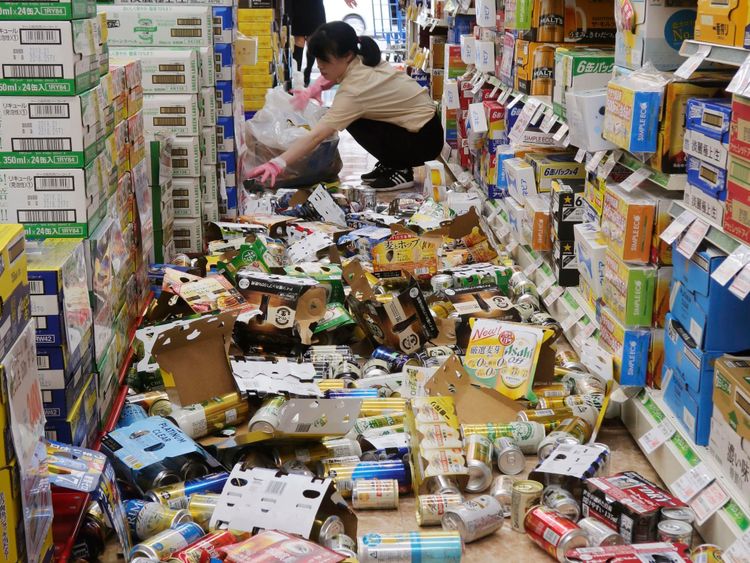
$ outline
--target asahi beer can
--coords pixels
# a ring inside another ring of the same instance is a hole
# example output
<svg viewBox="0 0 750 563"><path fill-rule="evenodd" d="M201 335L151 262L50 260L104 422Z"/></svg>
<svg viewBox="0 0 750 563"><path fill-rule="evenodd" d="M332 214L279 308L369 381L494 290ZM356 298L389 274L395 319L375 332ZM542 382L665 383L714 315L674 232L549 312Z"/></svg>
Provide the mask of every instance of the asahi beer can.
<svg viewBox="0 0 750 563"><path fill-rule="evenodd" d="M352 504L355 509L397 509L399 501L399 484L397 480L393 479L359 479L354 482L352 492Z"/></svg>
<svg viewBox="0 0 750 563"><path fill-rule="evenodd" d="M353 430L357 435L361 435L369 430L382 428L399 424L403 424L404 418L404 413L396 413L391 415L380 415L362 418L358 418L354 425Z"/></svg>
<svg viewBox="0 0 750 563"><path fill-rule="evenodd" d="M467 437L465 441L466 462L469 475L469 480L466 486L466 490L470 492L480 492L485 490L490 486L492 479L492 468L491 470L493 448L492 443L488 438L479 434L475 434Z"/></svg>
<svg viewBox="0 0 750 563"><path fill-rule="evenodd" d="M200 438L218 431L247 419L249 412L249 406L239 393L231 393L215 397L204 402L195 404L173 411L169 417L185 434L194 439Z"/></svg>
<svg viewBox="0 0 750 563"><path fill-rule="evenodd" d="M416 500L416 519L419 526L433 526L441 524L442 517L448 507L458 505L462 503L463 499L462 495L453 493L439 494L419 495Z"/></svg>
<svg viewBox="0 0 750 563"><path fill-rule="evenodd" d="M465 440L467 436L474 434L479 434L487 437L493 442L501 437L505 437L512 438L516 443L524 454L536 454L539 443L544 439L546 432L543 424L537 422L515 421L506 424L490 423L482 424L462 425L461 430Z"/></svg>
<svg viewBox="0 0 750 563"><path fill-rule="evenodd" d="M162 391L151 391L143 393L129 396L126 402L139 405L148 411L149 416L168 416L172 411L172 404L166 392Z"/></svg>
<svg viewBox="0 0 750 563"><path fill-rule="evenodd" d="M426 482L428 491L432 494L438 494L442 495L451 494L456 494L461 496L461 492L455 479L446 475L437 475L428 478Z"/></svg>
<svg viewBox="0 0 750 563"><path fill-rule="evenodd" d="M169 563L197 563L205 561L207 556L209 561L213 558L220 558L220 548L239 542L249 537L250 533L240 532L234 532L226 530L220 530L208 534L199 539L182 549L173 553Z"/></svg>
<svg viewBox="0 0 750 563"><path fill-rule="evenodd" d="M189 499L187 509L193 520L203 528L207 529L211 518L219 501L220 494L216 493L207 493L205 494L194 494Z"/></svg>
<svg viewBox="0 0 750 563"><path fill-rule="evenodd" d="M498 500L503 506L503 514L507 519L510 515L510 508L513 501L513 485L517 480L509 475L499 475L492 480L492 485L490 488L490 494Z"/></svg>
<svg viewBox="0 0 750 563"><path fill-rule="evenodd" d="M552 383L533 387L533 391L538 398L556 398L570 396L572 387L564 383L560 382L561 383Z"/></svg>
<svg viewBox="0 0 750 563"><path fill-rule="evenodd" d="M316 542L322 544L330 540L337 535L345 533L345 528L343 520L338 515L332 515L318 514L314 520L311 532L311 539Z"/></svg>
<svg viewBox="0 0 750 563"><path fill-rule="evenodd" d="M347 535L342 533L343 534L338 534L326 539L323 546L349 558L357 559L357 545L356 541Z"/></svg>
<svg viewBox="0 0 750 563"><path fill-rule="evenodd" d="M363 399L360 408L360 416L364 417L398 413L404 413L406 409L406 399L398 397L389 397L387 398L367 398Z"/></svg>
<svg viewBox="0 0 750 563"><path fill-rule="evenodd" d="M140 404L132 403L125 403L123 406L120 417L117 423L117 428L121 428L129 426L135 422L148 418L148 414L144 408Z"/></svg>
<svg viewBox="0 0 750 563"><path fill-rule="evenodd" d="M588 405L598 409L602 408L604 394L599 393L583 395L578 394L561 397L552 397L540 398L535 407L539 409L546 409L566 407L570 407L576 405Z"/></svg>
<svg viewBox="0 0 750 563"><path fill-rule="evenodd" d="M518 420L535 421L543 424L554 423L556 427L564 420L574 417L579 417L584 419L591 427L595 427L598 416L598 410L588 405L575 405L550 409L536 409L519 411L517 415Z"/></svg>
<svg viewBox="0 0 750 563"><path fill-rule="evenodd" d="M379 563L386 561L390 563L411 563L415 561L439 563L460 563L464 551L462 539L457 531L431 532L369 533L360 537L358 544L359 563Z"/></svg>
<svg viewBox="0 0 750 563"><path fill-rule="evenodd" d="M657 533L658 541L677 543L684 543L690 546L692 542L693 528L691 524L681 520L661 520L657 526Z"/></svg>
<svg viewBox="0 0 750 563"><path fill-rule="evenodd" d="M575 523L552 510L544 506L535 506L528 511L524 520L524 527L527 534L536 544L561 563L565 563L565 553L569 550L588 546L588 538L585 531L578 527Z"/></svg>
<svg viewBox="0 0 750 563"><path fill-rule="evenodd" d="M225 472L219 472L201 478L154 489L146 493L146 499L156 502L173 509L181 509L188 508L189 504L189 498L194 494L217 493L221 493L228 478L229 474Z"/></svg>
<svg viewBox="0 0 750 563"><path fill-rule="evenodd" d="M177 510L170 509L156 502L151 502L134 499L125 501L125 510L129 526L136 538L144 540L164 530L186 522L193 521L189 511L183 509Z"/></svg>
<svg viewBox="0 0 750 563"><path fill-rule="evenodd" d="M574 378L575 384L575 390L577 394L588 394L603 393L606 391L607 381L599 375L587 373L585 374L578 375Z"/></svg>
<svg viewBox="0 0 750 563"><path fill-rule="evenodd" d="M579 520L581 511L579 503L570 492L557 485L550 485L545 488L542 495L542 504L574 522Z"/></svg>
<svg viewBox="0 0 750 563"><path fill-rule="evenodd" d="M523 533L525 515L531 507L540 503L544 486L539 482L531 480L522 480L514 482L513 487L511 501L511 526L513 530Z"/></svg>
<svg viewBox="0 0 750 563"><path fill-rule="evenodd" d="M519 446L512 438L500 437L493 443L497 458L497 466L500 472L506 475L516 475L522 472L525 468L525 457Z"/></svg>
<svg viewBox="0 0 750 563"><path fill-rule="evenodd" d="M134 546L130 552L129 556L131 559L139 556L159 560L165 559L175 552L184 548L204 536L204 533L200 526L192 522L187 522L165 530L149 538Z"/></svg>
<svg viewBox="0 0 750 563"><path fill-rule="evenodd" d="M249 423L249 429L251 432L256 431L273 434L280 423L280 417L287 402L286 398L282 396L273 396L264 400L261 406L253 415Z"/></svg>
<svg viewBox="0 0 750 563"><path fill-rule="evenodd" d="M468 500L458 505L448 507L443 515L441 524L444 530L454 530L458 531L464 543L469 543L493 533L502 527L504 519L504 509L497 499L490 495L482 495L472 500Z"/></svg>
<svg viewBox="0 0 750 563"><path fill-rule="evenodd" d="M691 559L693 563L723 563L722 551L719 546L711 544L702 544L693 549L690 554Z"/></svg>
<svg viewBox="0 0 750 563"><path fill-rule="evenodd" d="M578 526L586 532L589 540L589 546L594 547L604 547L614 545L625 545L625 540L621 535L598 519L593 517L590 517L581 519L577 522Z"/></svg>

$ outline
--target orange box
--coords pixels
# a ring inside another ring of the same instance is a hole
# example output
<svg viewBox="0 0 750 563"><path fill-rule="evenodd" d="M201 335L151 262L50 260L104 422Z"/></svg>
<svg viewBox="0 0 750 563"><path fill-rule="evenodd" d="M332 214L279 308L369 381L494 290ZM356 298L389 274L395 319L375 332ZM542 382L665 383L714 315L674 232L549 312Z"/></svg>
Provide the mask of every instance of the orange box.
<svg viewBox="0 0 750 563"><path fill-rule="evenodd" d="M551 97L554 83L555 60L555 49L559 46L565 46L561 43L538 43L520 39L516 41L515 58L516 63L515 70L515 88L522 93L530 95Z"/></svg>

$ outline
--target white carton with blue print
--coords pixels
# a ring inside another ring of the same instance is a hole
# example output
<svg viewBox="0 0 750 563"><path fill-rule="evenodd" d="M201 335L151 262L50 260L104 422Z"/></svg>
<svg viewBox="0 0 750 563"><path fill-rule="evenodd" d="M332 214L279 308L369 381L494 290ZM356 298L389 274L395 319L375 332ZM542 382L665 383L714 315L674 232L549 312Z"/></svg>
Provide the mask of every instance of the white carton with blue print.
<svg viewBox="0 0 750 563"><path fill-rule="evenodd" d="M688 100L686 110L686 130L698 132L710 138L715 139L723 143L728 143L732 112L731 104L731 100L727 99L709 99L692 98Z"/></svg>
<svg viewBox="0 0 750 563"><path fill-rule="evenodd" d="M233 77L234 64L233 47L231 44L216 44L214 47L214 57L216 69L215 81L232 81Z"/></svg>
<svg viewBox="0 0 750 563"><path fill-rule="evenodd" d="M234 121L233 117L219 117L217 120L216 130L217 136L216 140L217 146L217 150L220 152L233 152L235 149L235 140Z"/></svg>
<svg viewBox="0 0 750 563"><path fill-rule="evenodd" d="M234 93L232 81L228 81L220 80L222 81L217 81L215 89L216 95L217 115L224 117L233 117L233 99Z"/></svg>
<svg viewBox="0 0 750 563"><path fill-rule="evenodd" d="M234 37L233 31L235 26L234 8L231 6L213 6L212 10L214 37L214 44L232 44Z"/></svg>
<svg viewBox="0 0 750 563"><path fill-rule="evenodd" d="M712 390L709 386L706 391L691 392L684 376L678 368L670 366L665 359L662 378L662 382L666 381L666 386L663 397L665 402L691 438L698 445L707 446L709 441L711 416L713 411Z"/></svg>
<svg viewBox="0 0 750 563"><path fill-rule="evenodd" d="M574 236L576 253L578 261L578 269L581 275L597 299L602 298L602 286L604 281L605 259L607 252L607 243L597 223L581 223L574 225Z"/></svg>
<svg viewBox="0 0 750 563"><path fill-rule="evenodd" d="M723 143L698 131L687 129L685 133L683 141L683 150L687 156L692 156L722 169L726 169L728 164L728 143Z"/></svg>
<svg viewBox="0 0 750 563"><path fill-rule="evenodd" d="M508 192L515 201L522 206L525 204L526 196L537 195L536 177L532 165L522 158L515 157L504 160L502 163L503 170L506 178Z"/></svg>
<svg viewBox="0 0 750 563"><path fill-rule="evenodd" d="M219 172L225 174L225 181L227 186L236 186L237 184L236 180L237 158L235 152L223 152L219 154Z"/></svg>

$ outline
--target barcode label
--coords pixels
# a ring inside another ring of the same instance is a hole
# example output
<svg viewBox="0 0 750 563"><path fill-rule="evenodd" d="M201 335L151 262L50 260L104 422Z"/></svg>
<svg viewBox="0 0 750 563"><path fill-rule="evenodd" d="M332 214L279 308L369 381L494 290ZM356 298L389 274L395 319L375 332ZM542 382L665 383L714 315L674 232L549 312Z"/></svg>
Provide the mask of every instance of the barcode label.
<svg viewBox="0 0 750 563"><path fill-rule="evenodd" d="M43 402L48 403L52 402L52 391L48 390L42 390L42 394Z"/></svg>
<svg viewBox="0 0 750 563"><path fill-rule="evenodd" d="M310 431L312 424L310 423L298 423L296 427L295 432L298 433L306 433Z"/></svg>
<svg viewBox="0 0 750 563"><path fill-rule="evenodd" d="M152 75L152 84L185 84L186 80L184 75Z"/></svg>
<svg viewBox="0 0 750 563"><path fill-rule="evenodd" d="M177 159L173 158L172 163L174 168L178 169L183 168L188 168L189 164L189 160L187 159L181 159L183 158Z"/></svg>
<svg viewBox="0 0 750 563"><path fill-rule="evenodd" d="M178 38L193 38L202 37L202 29L171 29L171 37Z"/></svg>
<svg viewBox="0 0 750 563"><path fill-rule="evenodd" d="M35 295L44 295L44 284L43 280L29 280L30 294Z"/></svg>
<svg viewBox="0 0 750 563"><path fill-rule="evenodd" d="M199 18L177 18L177 25L184 26L199 26L202 24L202 20Z"/></svg>
<svg viewBox="0 0 750 563"><path fill-rule="evenodd" d="M47 328L47 321L46 317L41 316L43 317L34 317L35 321L36 330L46 330Z"/></svg>
<svg viewBox="0 0 750 563"><path fill-rule="evenodd" d="M185 106L161 106L158 112L162 115L170 115L179 114L183 115L187 113Z"/></svg>
<svg viewBox="0 0 750 563"><path fill-rule="evenodd" d="M58 118L66 119L70 117L70 109L69 104L63 103L31 103L29 106L29 116L31 119Z"/></svg>
<svg viewBox="0 0 750 563"><path fill-rule="evenodd" d="M56 151L72 151L71 138L36 138L26 139L12 138L12 151L17 152Z"/></svg>
<svg viewBox="0 0 750 563"><path fill-rule="evenodd" d="M19 210L17 213L17 219L19 223L40 223L44 222L65 223L76 223L76 210Z"/></svg>
<svg viewBox="0 0 750 563"><path fill-rule="evenodd" d="M285 489L287 484L282 481L270 481L266 489L266 493L274 495L281 495Z"/></svg>
<svg viewBox="0 0 750 563"><path fill-rule="evenodd" d="M182 117L155 117L153 120L153 126L164 126L169 127L182 126L186 126L186 118Z"/></svg>
<svg viewBox="0 0 750 563"><path fill-rule="evenodd" d="M190 190L186 189L174 189L173 192L173 196L174 198L185 197L189 197L190 195Z"/></svg>
<svg viewBox="0 0 750 563"><path fill-rule="evenodd" d="M63 78L63 66L55 64L3 64L3 78Z"/></svg>
<svg viewBox="0 0 750 563"><path fill-rule="evenodd" d="M180 209L189 208L190 206L190 201L188 200L176 200L172 202L175 209Z"/></svg>
<svg viewBox="0 0 750 563"><path fill-rule="evenodd" d="M185 64L160 64L158 67L160 72L185 72Z"/></svg>
<svg viewBox="0 0 750 563"><path fill-rule="evenodd" d="M191 243L188 239L182 240L177 238L176 239L177 235L176 233L172 236L176 237L173 240L176 249L177 248L189 248L191 247Z"/></svg>
<svg viewBox="0 0 750 563"><path fill-rule="evenodd" d="M38 369L49 369L49 357L45 356L40 356L36 355L37 361L37 365Z"/></svg>
<svg viewBox="0 0 750 563"><path fill-rule="evenodd" d="M61 44L61 34L62 30L53 28L49 29L20 29L20 44L43 44L50 45Z"/></svg>
<svg viewBox="0 0 750 563"><path fill-rule="evenodd" d="M74 182L74 178L71 176L58 176L50 177L40 176L34 178L34 187L35 191L74 191L75 187Z"/></svg>

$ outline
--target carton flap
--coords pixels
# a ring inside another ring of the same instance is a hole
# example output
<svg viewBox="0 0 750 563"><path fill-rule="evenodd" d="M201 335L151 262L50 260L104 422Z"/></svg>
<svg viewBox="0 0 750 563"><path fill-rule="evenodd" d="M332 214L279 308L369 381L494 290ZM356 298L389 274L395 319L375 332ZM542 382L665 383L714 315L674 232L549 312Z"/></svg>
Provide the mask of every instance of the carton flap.
<svg viewBox="0 0 750 563"><path fill-rule="evenodd" d="M471 383L471 378L464 368L458 356L452 355L440 366L432 377L424 386L429 395L446 396L452 396L454 401L458 417L461 424L476 424L489 422L496 423L505 423L515 420L518 412L524 409L522 405L506 397L494 390L477 386Z"/></svg>
<svg viewBox="0 0 750 563"><path fill-rule="evenodd" d="M235 313L228 312L215 315L201 317L168 330L158 336L154 344L152 352L163 372L166 387L174 387L183 406L204 401L216 396L236 392L233 374L229 365L228 354L235 318Z"/></svg>
<svg viewBox="0 0 750 563"><path fill-rule="evenodd" d="M354 259L342 267L343 278L352 289L354 293L360 294L359 300L369 300L375 298L374 293L366 277L365 272L358 259Z"/></svg>

